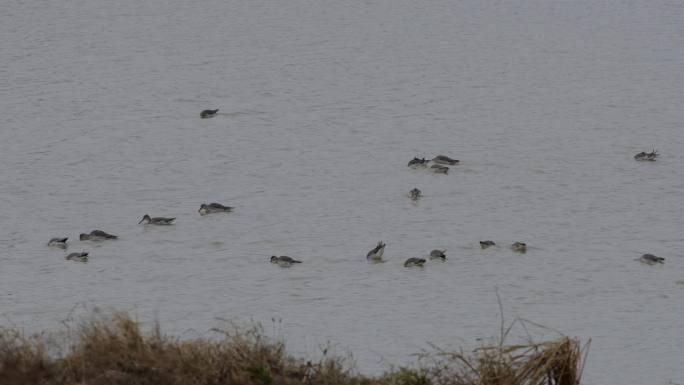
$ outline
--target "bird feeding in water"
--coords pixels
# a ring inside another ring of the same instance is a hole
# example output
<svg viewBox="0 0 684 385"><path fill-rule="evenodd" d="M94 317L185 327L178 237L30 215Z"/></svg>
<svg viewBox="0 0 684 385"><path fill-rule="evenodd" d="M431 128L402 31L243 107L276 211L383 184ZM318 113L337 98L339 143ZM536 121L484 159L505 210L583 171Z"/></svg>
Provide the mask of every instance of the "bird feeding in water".
<svg viewBox="0 0 684 385"><path fill-rule="evenodd" d="M438 155L432 159L432 162L439 164L448 165L455 165L459 163L459 160L453 159L447 156L443 155Z"/></svg>
<svg viewBox="0 0 684 385"><path fill-rule="evenodd" d="M407 259L404 264L404 267L421 267L425 264L426 260L422 258L413 257Z"/></svg>
<svg viewBox="0 0 684 385"><path fill-rule="evenodd" d="M512 250L517 252L524 253L526 252L527 248L526 244L522 242L516 242L512 244L511 247Z"/></svg>
<svg viewBox="0 0 684 385"><path fill-rule="evenodd" d="M651 265L658 264L664 264L664 262L665 258L661 257L658 257L652 254L648 253L642 255L639 260L643 263Z"/></svg>
<svg viewBox="0 0 684 385"><path fill-rule="evenodd" d="M63 238L51 238L47 244L50 247L54 247L62 249L66 249L67 247L67 242L68 238L67 237Z"/></svg>
<svg viewBox="0 0 684 385"><path fill-rule="evenodd" d="M431 171L438 174L448 174L449 169L448 167L437 164L435 164L430 167L430 169Z"/></svg>
<svg viewBox="0 0 684 385"><path fill-rule="evenodd" d="M414 157L413 159L408 162L408 167L415 168L422 168L426 167L429 161L424 158L420 158Z"/></svg>
<svg viewBox="0 0 684 385"><path fill-rule="evenodd" d="M447 260L446 259L446 257L445 253L446 249L444 250L439 250L435 249L430 252L430 259L440 259L443 261Z"/></svg>
<svg viewBox="0 0 684 385"><path fill-rule="evenodd" d="M297 260L294 259L288 256L284 256L276 257L278 256L273 256L269 259L271 263L275 263L283 267L288 267L296 263L302 263L301 261Z"/></svg>
<svg viewBox="0 0 684 385"><path fill-rule="evenodd" d="M656 159L659 155L655 149L651 151L653 152L647 153L642 151L634 156L634 159L638 161L655 161Z"/></svg>
<svg viewBox="0 0 684 385"><path fill-rule="evenodd" d="M75 252L66 256L66 260L71 260L81 262L86 262L88 261L89 253L87 252Z"/></svg>
<svg viewBox="0 0 684 385"><path fill-rule="evenodd" d="M422 197L422 191L417 188L413 188L415 189L410 190L409 194L408 194L411 200L416 201L420 198Z"/></svg>
<svg viewBox="0 0 684 385"><path fill-rule="evenodd" d="M484 240L486 241L481 241L479 242L482 249L485 249L496 245L494 241L488 240Z"/></svg>
<svg viewBox="0 0 684 385"><path fill-rule="evenodd" d="M382 258L386 244L381 241L379 241L375 248L374 248L367 253L367 260L378 261L380 261Z"/></svg>
<svg viewBox="0 0 684 385"><path fill-rule="evenodd" d="M138 224L140 224L144 222L145 224L158 225L172 225L174 221L176 218L154 217L150 217L149 215L145 214L144 216Z"/></svg>
<svg viewBox="0 0 684 385"><path fill-rule="evenodd" d="M228 212L232 211L233 207L225 206L221 204L217 203L212 203L206 204L202 203L198 211L200 215L204 215L213 213Z"/></svg>
<svg viewBox="0 0 684 385"><path fill-rule="evenodd" d="M85 233L80 234L79 239L82 241L91 240L96 241L111 240L116 239L119 237L118 236L111 234L105 232L101 230L94 230L87 234L83 234Z"/></svg>
<svg viewBox="0 0 684 385"><path fill-rule="evenodd" d="M215 116L219 110L217 109L213 110L204 110L200 113L200 117L204 119L205 118L211 118Z"/></svg>

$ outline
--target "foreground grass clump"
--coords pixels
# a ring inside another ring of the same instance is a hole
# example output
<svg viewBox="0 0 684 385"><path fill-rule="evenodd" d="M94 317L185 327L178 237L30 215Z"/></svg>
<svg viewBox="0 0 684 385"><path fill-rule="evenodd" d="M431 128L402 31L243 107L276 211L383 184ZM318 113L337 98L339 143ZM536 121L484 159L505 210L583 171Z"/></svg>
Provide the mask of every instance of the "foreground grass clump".
<svg viewBox="0 0 684 385"><path fill-rule="evenodd" d="M320 361L313 363L287 355L283 342L273 342L264 338L260 328L256 327L247 330L221 331L223 338L183 340L162 334L158 324L150 332L144 333L137 322L124 313L118 313L105 320L93 320L82 325L70 339L70 345L60 354L48 354L47 342L40 338L26 338L14 329L0 329L0 385L49 385L172 385L179 384L216 385L223 384L256 385L324 384L335 385L578 385L580 380L581 353L578 341L565 337L554 341L527 345L482 347L469 354L440 352L423 355L419 368L400 367L378 377L368 377L357 373L340 358L324 356Z"/></svg>

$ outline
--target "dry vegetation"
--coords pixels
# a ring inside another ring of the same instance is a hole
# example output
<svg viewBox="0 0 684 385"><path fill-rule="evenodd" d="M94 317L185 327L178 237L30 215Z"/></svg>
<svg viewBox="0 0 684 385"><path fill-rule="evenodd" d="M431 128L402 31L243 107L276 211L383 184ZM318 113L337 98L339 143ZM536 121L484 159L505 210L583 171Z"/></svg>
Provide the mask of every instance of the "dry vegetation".
<svg viewBox="0 0 684 385"><path fill-rule="evenodd" d="M260 328L256 327L240 331L221 331L224 338L183 340L162 334L158 325L145 334L137 322L122 312L104 320L91 320L72 333L70 345L60 354L48 353L48 342L42 337L26 338L14 329L0 329L0 384L127 385L224 384L257 385L323 384L332 385L511 385L516 384L539 385L575 385L580 383L582 354L578 341L565 337L549 342L510 346L500 345L480 348L468 354L439 351L421 355L417 368L399 367L379 377L367 377L357 373L342 359L324 355L320 361L313 363L287 355L283 343L270 341L264 338Z"/></svg>

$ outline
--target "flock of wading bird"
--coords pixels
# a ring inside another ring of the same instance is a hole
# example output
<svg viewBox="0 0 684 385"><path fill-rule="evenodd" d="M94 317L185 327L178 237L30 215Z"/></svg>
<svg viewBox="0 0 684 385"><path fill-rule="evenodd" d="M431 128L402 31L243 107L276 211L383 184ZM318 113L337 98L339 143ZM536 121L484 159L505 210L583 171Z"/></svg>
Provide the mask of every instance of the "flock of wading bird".
<svg viewBox="0 0 684 385"><path fill-rule="evenodd" d="M78 236L80 241L94 241L98 242L118 239L117 235L110 234L101 230L94 230L89 233L82 233ZM225 206L218 203L201 204L199 211L200 216L214 213L225 213L230 212L234 209L229 206ZM174 224L176 218L160 217L151 217L146 213L138 223L139 224L165 226L169 226ZM68 247L68 237L57 237L49 240L47 246L66 250ZM66 255L65 259L82 262L87 262L89 257L89 252L74 252Z"/></svg>
<svg viewBox="0 0 684 385"><path fill-rule="evenodd" d="M416 169L422 168L438 174L448 174L450 166L458 165L460 161L444 155L438 155L431 159L413 157L408 163L408 167ZM94 230L89 233L82 233L79 237L79 241L98 241L117 240L118 236L99 230ZM217 203L201 204L198 211L200 215L231 212L234 208ZM176 218L158 217L151 217L145 214L138 224L165 226L173 225ZM383 241L379 241L376 246L367 253L366 257L368 261L376 263L384 262L382 258L386 245ZM288 256L271 256L270 262L283 267L288 267L302 262ZM636 161L655 161L659 155L655 149L648 153L643 151L633 156ZM664 263L665 258L659 257L648 253L643 255L637 260L650 265ZM68 237L49 239L48 246L67 250ZM89 252L74 252L67 255L65 259L82 262L88 262ZM405 267L422 267L426 262L426 258L412 257L403 262ZM440 250L434 249L429 254L429 259L434 260L446 261L446 250ZM527 245L523 242L515 242L509 246L514 252L523 253L527 252ZM414 202L419 200L422 196L421 189L414 188L408 192L409 198ZM215 117L219 110L204 110L199 114L202 119ZM496 242L489 240L479 242L482 249L496 247Z"/></svg>

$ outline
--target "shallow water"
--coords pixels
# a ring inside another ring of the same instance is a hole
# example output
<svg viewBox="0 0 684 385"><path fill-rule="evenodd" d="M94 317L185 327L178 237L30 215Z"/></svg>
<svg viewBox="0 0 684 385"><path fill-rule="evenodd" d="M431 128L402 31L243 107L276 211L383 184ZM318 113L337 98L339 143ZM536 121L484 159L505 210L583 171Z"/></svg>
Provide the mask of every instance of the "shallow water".
<svg viewBox="0 0 684 385"><path fill-rule="evenodd" d="M409 361L432 342L446 348L471 347L498 333L499 311L495 291L497 287L508 319L519 316L592 343L585 375L586 384L659 384L684 381L684 284L682 197L684 193L684 147L683 4L672 1L401 1L209 1L201 4L178 1L78 1L66 3L10 1L0 11L0 30L2 34L0 172L0 313L4 323L33 331L59 329L71 310L121 309L134 311L142 320L159 319L169 332L202 334L225 319L262 322L268 331L285 339L292 352L315 357L328 341L339 352L352 352L360 370L372 374ZM439 153L462 160L445 176L405 167L412 156L431 157ZM64 260L64 252L46 248L46 241L55 236L70 236L69 252L85 250L92 254L87 265ZM429 261L423 269L403 269L405 258L427 254L432 248L447 249L447 263ZM78 242L78 233L99 229L119 235L121 240L106 243ZM199 203L215 201L237 207L232 214L198 216ZM144 214L178 217L176 226L154 228L136 224ZM380 240L386 241L385 264L367 264L364 255ZM271 254L296 256L305 263L285 270L267 262ZM667 258L665 266L645 266L634 260L646 251ZM657 162L634 162L632 155L655 147L662 155ZM526 241L530 249L524 256L507 250L508 243ZM482 252L477 241L492 238L502 247ZM200 120L200 110L220 107L217 118ZM425 196L415 205L406 196L416 186ZM551 331L539 329L534 337L555 337Z"/></svg>

